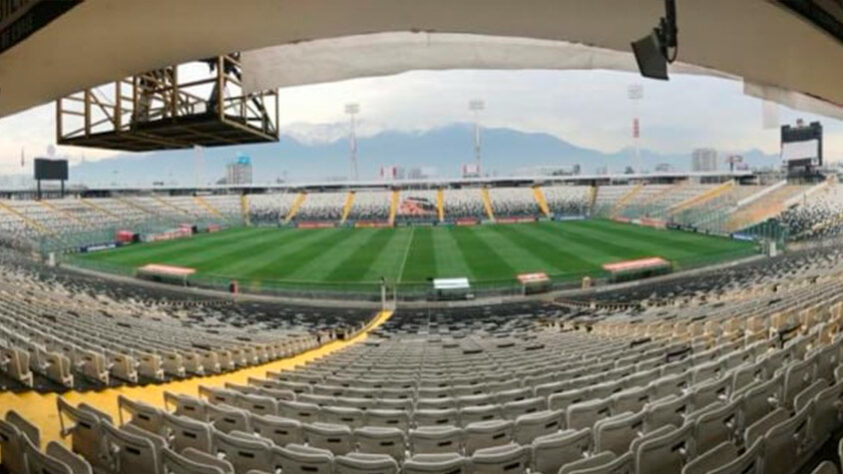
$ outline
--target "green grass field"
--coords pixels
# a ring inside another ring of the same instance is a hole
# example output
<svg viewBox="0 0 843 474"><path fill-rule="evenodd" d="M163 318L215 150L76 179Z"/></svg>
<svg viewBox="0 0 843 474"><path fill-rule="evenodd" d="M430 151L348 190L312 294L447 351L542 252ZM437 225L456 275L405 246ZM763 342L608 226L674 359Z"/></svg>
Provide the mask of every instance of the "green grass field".
<svg viewBox="0 0 843 474"><path fill-rule="evenodd" d="M201 277L239 280L251 285L255 282L308 282L319 285L363 285L377 282L382 275L389 281L405 285L424 283L431 277L467 277L474 282L513 281L517 273L542 271L556 278L574 277L587 273L600 273L602 264L648 256L661 256L681 267L745 256L752 251L753 244L678 231L660 230L602 220L589 220L464 227L410 227L378 229L332 229L236 228L217 233L199 235L191 239L142 244L87 254L81 257L84 263L135 268L152 262L195 268Z"/></svg>

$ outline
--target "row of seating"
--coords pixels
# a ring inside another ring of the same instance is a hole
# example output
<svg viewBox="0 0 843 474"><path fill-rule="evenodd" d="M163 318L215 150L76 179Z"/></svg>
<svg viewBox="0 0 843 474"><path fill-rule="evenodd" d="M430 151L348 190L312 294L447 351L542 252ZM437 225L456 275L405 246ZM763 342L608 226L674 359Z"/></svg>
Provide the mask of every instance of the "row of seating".
<svg viewBox="0 0 843 474"><path fill-rule="evenodd" d="M349 221L362 221L385 222L389 219L393 193L387 190L371 190L362 189L353 191L353 198L347 191L337 192L307 192L293 219L300 222L325 221L339 223L346 203L351 198L351 205L346 216ZM493 214L499 217L539 217L542 213L531 187L488 187ZM249 201L250 223L255 224L278 224L285 221L299 193L282 192L251 195ZM454 219L469 218L483 219L487 217L480 188L465 189L446 189L442 191L445 217ZM436 210L437 190L401 190L400 199L407 199L406 204L399 202L396 211L397 220L401 222L438 219ZM549 210L557 215L573 215L582 216L588 214L588 187L578 186L548 186Z"/></svg>
<svg viewBox="0 0 843 474"><path fill-rule="evenodd" d="M5 210L0 212L0 241L11 243L23 240L30 241L43 235L58 236L89 232L93 229L133 228L142 227L148 222L179 224L185 222L224 222L237 225L244 223L246 215L252 224L277 224L284 221L299 193L288 190L275 193L258 193L249 196L249 206L245 215L238 194L213 194L201 196L137 195L125 193L106 198L71 198L47 201L7 200L2 203ZM552 184L540 187L550 212L557 216L583 216L594 215L614 217L613 213L629 219L648 217L675 221L701 228L711 225L710 216L716 213L728 220L730 214L740 211L743 200L761 191L761 186L736 185L714 201L706 201L706 208L686 215L677 206L713 189L716 185L687 182L673 185L652 184L642 185L617 184L595 187ZM784 211L779 218L793 238L814 240L837 237L840 232L843 212L836 182ZM493 213L500 217L537 217L542 213L530 187L493 187L488 187ZM349 192L322 191L309 191L295 217L300 221L340 221ZM483 219L487 216L479 187L468 189L445 189L443 203L446 218L456 219L467 218ZM391 205L391 190L357 190L348 216L350 220L387 221ZM405 212L399 220L429 219L436 218L435 208L426 212ZM423 195L429 206L436 206L436 190L411 191L400 191L408 196ZM635 197L629 202L620 202L630 197ZM789 186L801 192L806 189Z"/></svg>
<svg viewBox="0 0 843 474"><path fill-rule="evenodd" d="M802 335L789 341L786 347L770 353L758 349L765 349L776 343L757 339L770 337L779 333L766 331L762 332L753 331L751 325L744 329L744 333L734 333L724 330L724 337L738 337L743 338L738 346L725 344L720 347L714 346L716 350L707 354L708 362L701 358L695 361L702 365L729 353L735 352L739 355L721 361L721 369L727 366L727 360L736 364L728 375L722 374L716 369L711 369L709 373L713 377L703 378L703 386L712 385L709 392L714 404L719 402L722 406L708 406L709 410L717 412L717 416L711 414L707 424L713 432L722 434L721 420L725 418L731 420L743 420L741 425L735 424L733 430L750 432L741 428L749 421L753 421L756 414L755 410L746 411L746 407L753 407L757 405L747 400L762 400L759 413L765 413L765 403L768 404L771 399L776 401L793 399L795 406L800 406L799 400L803 400L812 393L805 390L810 389L817 393L829 388L822 385L825 378L819 376L820 372L831 380L835 375L829 375L828 367L835 367L834 361L838 360L839 354L839 343L827 346L824 351L808 354L811 343L827 336L828 332L823 331L824 324L820 324L820 318L801 318L802 323L807 326ZM281 395L281 389L275 394L279 396L274 404L265 399L249 397L251 390L229 385L226 390L203 389L203 396L207 398L209 402L200 401L199 403L206 408L217 404L216 409L221 409L229 411L229 421L238 419L232 413L251 413L245 417L273 417L273 410L280 410L274 413L284 416L281 420L292 420L293 424L288 424L285 433L296 433L290 426L294 426L297 421L301 429L301 438L288 439L287 443L293 441L309 444L315 444L309 448L335 450L339 452L331 454L339 457L347 454L346 450L350 449L356 442L358 446L352 449L360 450L359 441L355 441L355 436L364 436L367 430L365 426L358 429L352 429L350 425L343 427L337 424L325 425L308 414L308 420L304 422L296 418L301 416L302 412L289 411L282 413L279 407L296 408L302 407L282 403L292 397L297 397L308 392L304 389L298 394L288 389ZM692 393L700 394L692 390L685 393L681 390L668 395L668 399L652 401L643 411L635 412L631 411L619 413L606 409L605 403L594 406L580 407L575 403L566 409L565 424L571 419L576 420L566 415L579 415L576 409L587 408L583 411L584 419L598 420L589 427L584 429L594 430L597 434L593 435L590 442L595 443L594 438L611 439L601 435L608 432L602 423L608 423L608 425L625 431L626 435L635 439L646 437L648 434L658 432L668 426L685 425L693 418L689 413L695 411L689 400L693 399ZM477 430L484 425L475 425L472 430L456 428L452 429L439 426L434 421L433 428L426 428L430 430L439 431L436 436L441 436L442 432L455 431L462 434L457 436L457 442L450 442L450 451L460 456L468 455L473 456L480 450L491 448L497 450L510 449L498 446L487 447L475 444L470 449L465 447L466 441L459 441L461 435L464 440L471 436L474 443L478 443L483 434L490 434L487 439L500 441L492 441L492 443L512 441L512 437L507 437L505 426L507 422L502 420L490 420L494 422L485 424L492 430L486 433ZM243 420L242 425L226 426L226 422L221 422L217 419L209 422L208 429L228 430L228 432L241 431L248 435L251 427ZM763 390L759 388L757 393L745 387L756 387L752 384L764 384L763 380L770 376L777 377L780 391L764 386ZM598 324L592 331L595 335L606 332L618 331L618 325L622 323L608 321L603 324ZM710 448L712 441L706 437L695 437L693 441L694 449L698 452L704 448ZM536 458L532 443L529 448L523 445L514 448L522 453L531 453L524 458L533 464ZM381 349L386 350L387 346L381 347L380 344L354 347L348 350L377 351ZM741 389L746 391L748 397L751 391L751 398L744 398L736 397L742 391L734 390L736 380L742 380ZM777 375L773 369L781 364L785 360L790 360L788 367L784 372ZM684 464L690 465L696 454L691 454L679 460ZM264 410L264 414L252 414L255 402L259 403L260 409ZM413 428L409 436L418 436L417 431L425 432L424 426ZM376 365L382 358L374 358L364 362ZM318 377L310 379L310 385L315 387L319 381ZM449 366L440 363L434 365L437 371ZM269 381L257 381L252 385L259 390L261 384ZM657 325L648 325L653 331L664 329ZM760 356L760 359L748 365L744 360L753 359ZM802 301L803 293L797 293L803 303L812 304L810 299ZM695 337L688 331L682 332L682 337ZM410 459L419 454L427 454L410 451ZM402 445L399 441L394 440L389 443L393 448L395 444ZM359 356L354 355L350 358L361 363ZM329 358L341 358L346 355L342 353ZM682 366L674 366L669 370L681 370ZM543 435L539 435L531 441L535 443ZM366 414L377 409L368 407ZM303 378L294 383L307 383ZM678 410L677 404L684 405L684 409ZM503 435L498 431L494 428L503 428ZM701 400L697 404L705 406L705 401ZM441 442L443 438L437 438L436 446ZM715 326L707 325L708 330L713 330ZM392 349L403 345L397 342ZM753 433L764 427L762 424L761 428L755 427ZM579 428L570 426L565 428L575 430ZM560 435L557 430L549 435ZM640 436L639 431L645 431L645 436ZM834 323L836 319L832 318L826 321ZM708 444L702 443L700 439L708 440ZM341 369L346 362L342 362L338 365ZM688 367L685 367L681 375L688 371ZM800 356L804 358L805 363L799 361ZM750 344L743 346L743 339ZM342 417L342 411L335 414ZM600 412L607 412L605 418ZM709 412L699 413L701 417ZM228 403L236 405L229 408ZM614 427L609 421L617 423ZM732 329L728 326L720 329ZM495 345L493 349L497 350L499 346ZM681 389L682 385L680 384L675 386ZM755 422L763 420L765 415ZM703 433L708 431L698 428ZM425 348L431 348L426 343ZM710 383L712 378L716 383ZM719 413L724 410L727 414ZM644 419L650 420L645 424ZM781 406L788 406L784 402ZM394 430L387 430L395 434ZM333 438L333 442L326 441ZM565 330L564 326L558 329ZM559 416L553 413L552 417ZM666 423L671 420L675 423ZM705 349L700 351L705 354ZM270 414L265 414L268 409ZM808 372L811 376L805 376ZM233 395L233 398L225 398ZM578 421L571 425L577 425ZM558 426L564 426L560 422ZM619 444L623 447L623 441ZM820 293L817 297L824 295ZM672 338L673 334L667 336ZM742 351L737 350L742 347ZM675 379L671 383L676 383ZM840 387L835 387L838 391ZM582 424L587 424L584 420ZM398 431L403 431L399 427ZM704 459L701 455L699 459ZM767 412L771 411L768 407ZM379 427L383 429L388 427Z"/></svg>
<svg viewBox="0 0 843 474"><path fill-rule="evenodd" d="M0 292L0 375L23 387L48 389L52 387L79 388L164 381L168 379L225 372L294 355L313 348L349 331L361 330L370 311L351 311L347 317L339 313L323 320L319 311L308 310L297 314L295 307L279 311L272 318L238 321L237 314L244 310L260 316L259 308L241 310L197 302L184 306L167 300L145 299L141 300L116 294L111 297L96 290L103 286L87 287L74 277L68 277L76 286L66 285L51 276L43 276L25 265L2 264L6 285Z"/></svg>
<svg viewBox="0 0 843 474"><path fill-rule="evenodd" d="M203 197L158 195L154 196L125 194L106 198L67 198L40 202L33 200L6 200L1 203L3 209L0 213L0 233L9 238L16 236L34 239L43 236L58 238L100 229L131 228L142 227L145 222L155 222L159 225L167 223L175 226L187 221L191 222L208 221L242 222L239 212L232 213L239 200L239 195L220 195L210 198L204 206L197 201Z"/></svg>

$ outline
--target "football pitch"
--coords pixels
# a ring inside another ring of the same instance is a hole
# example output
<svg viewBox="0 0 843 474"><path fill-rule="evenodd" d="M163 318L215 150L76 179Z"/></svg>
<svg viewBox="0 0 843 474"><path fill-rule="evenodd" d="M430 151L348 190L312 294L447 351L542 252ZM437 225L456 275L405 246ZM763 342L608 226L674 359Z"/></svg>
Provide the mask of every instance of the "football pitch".
<svg viewBox="0 0 843 474"><path fill-rule="evenodd" d="M497 225L433 227L299 229L266 227L241 227L186 239L134 245L82 255L83 263L131 269L153 263L195 268L199 278L236 279L252 286L257 282L348 286L376 284L383 276L388 282L403 285L427 283L430 278L467 277L473 282L512 282L519 273L543 271L555 279L577 278L585 274L600 275L602 264L650 256L659 256L669 260L678 268L742 257L754 252L752 243L673 230L661 230L603 220L586 220Z"/></svg>

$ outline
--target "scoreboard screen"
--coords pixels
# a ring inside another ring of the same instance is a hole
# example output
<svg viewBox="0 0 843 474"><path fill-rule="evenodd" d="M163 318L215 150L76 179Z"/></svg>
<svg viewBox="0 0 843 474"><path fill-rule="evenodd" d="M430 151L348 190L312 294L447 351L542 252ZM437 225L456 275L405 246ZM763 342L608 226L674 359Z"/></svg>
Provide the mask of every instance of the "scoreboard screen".
<svg viewBox="0 0 843 474"><path fill-rule="evenodd" d="M823 166L823 128L819 122L812 122L806 125L800 119L795 126L785 125L781 127L781 157L783 165L792 171L798 168L811 169Z"/></svg>
<svg viewBox="0 0 843 474"><path fill-rule="evenodd" d="M68 161L64 159L56 160L52 160L44 158L36 158L34 161L34 176L36 180L56 180L63 181L68 180Z"/></svg>

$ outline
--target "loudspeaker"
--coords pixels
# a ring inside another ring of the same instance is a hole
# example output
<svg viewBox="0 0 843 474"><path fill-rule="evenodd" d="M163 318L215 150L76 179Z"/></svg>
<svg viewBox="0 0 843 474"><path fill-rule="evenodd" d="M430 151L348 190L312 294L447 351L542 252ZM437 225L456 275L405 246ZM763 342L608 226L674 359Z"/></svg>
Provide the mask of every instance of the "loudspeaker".
<svg viewBox="0 0 843 474"><path fill-rule="evenodd" d="M645 77L664 80L668 80L667 67L667 61L663 52L662 45L658 29L654 29L650 34L631 44L640 72Z"/></svg>

